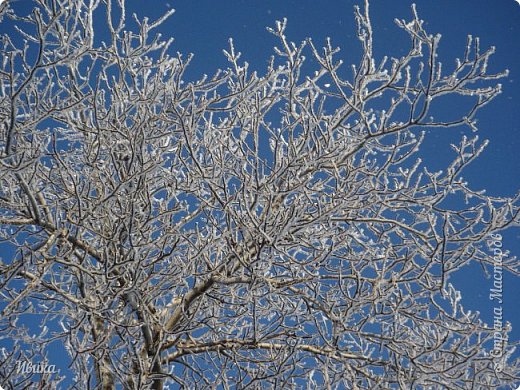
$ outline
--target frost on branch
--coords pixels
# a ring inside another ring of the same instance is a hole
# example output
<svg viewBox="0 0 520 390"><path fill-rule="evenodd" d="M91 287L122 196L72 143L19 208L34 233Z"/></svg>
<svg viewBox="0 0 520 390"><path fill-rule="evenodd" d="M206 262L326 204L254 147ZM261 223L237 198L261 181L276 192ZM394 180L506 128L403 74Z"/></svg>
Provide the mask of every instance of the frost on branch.
<svg viewBox="0 0 520 390"><path fill-rule="evenodd" d="M230 67L191 83L182 79L191 58L172 53L170 40L164 41L154 32L165 19L153 21L130 15L123 1L45 1L35 2L34 12L19 16L9 5L0 12L8 29L1 42L0 93L0 236L2 249L0 288L2 341L15 342L12 350L2 349L1 381L16 387L31 375L13 370L18 360L52 361L52 343L59 339L67 350L72 377L64 371L41 378L53 387L160 389L168 385L192 388L245 386L277 388L311 386L327 388L491 388L519 379L519 362L511 358L516 343L503 342L501 355L491 354L496 330L462 307L460 294L449 277L473 260L489 270L494 264L484 243L494 233L518 224L518 200L487 196L463 180L463 171L482 151L487 142L468 135L452 145L453 162L442 171L433 171L423 164L421 149L426 131L454 127L476 131L476 113L500 92L499 75L486 73L493 50L481 50L478 39L469 37L466 52L452 64L442 66L436 57L441 35L430 35L412 7L412 19L395 21L410 41L408 53L400 58L375 58L368 6L354 11L363 54L355 66L344 66L339 48L328 38L323 48L310 39L296 45L286 35L287 19L268 29L277 41L273 56L263 74L251 73L232 40L224 53ZM456 118L432 117L433 106L447 104L455 95L469 102ZM503 271L518 275L519 263L509 256L503 262ZM318 68L307 73L306 58L312 58ZM104 42L95 34L104 28Z"/></svg>

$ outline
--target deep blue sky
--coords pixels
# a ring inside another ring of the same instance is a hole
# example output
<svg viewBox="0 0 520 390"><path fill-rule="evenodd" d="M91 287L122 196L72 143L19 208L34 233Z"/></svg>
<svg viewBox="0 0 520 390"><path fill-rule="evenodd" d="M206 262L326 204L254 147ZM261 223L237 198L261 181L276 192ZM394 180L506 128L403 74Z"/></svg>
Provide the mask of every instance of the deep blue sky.
<svg viewBox="0 0 520 390"><path fill-rule="evenodd" d="M174 50L195 55L188 77L196 77L203 73L212 74L217 67L227 67L222 49L227 47L229 37L233 37L236 49L242 52L242 59L248 61L254 69L261 71L266 65L276 40L264 27L274 25L275 20L288 19L287 37L297 43L309 36L318 45L331 36L333 43L342 48L341 56L346 66L359 61L360 46L355 34L354 4L362 5L363 1L341 0L219 0L176 1L170 0L152 9L143 7L137 11L143 14L158 14L171 6L177 11L163 26L163 34L175 37ZM515 0L417 0L416 4L419 15L429 32L442 34L438 57L446 70L452 69L456 57L463 57L467 34L479 37L482 50L495 45L496 51L489 64L489 72L496 72L509 69L509 78L502 80L503 93L479 112L479 138L490 140L490 144L480 157L463 175L474 189L487 189L487 194L495 196L512 196L519 190L520 152L520 47L518 39L520 35L520 6ZM411 0L390 1L372 0L370 7L373 26L375 55L380 58L385 55L401 56L409 46L407 35L395 25L394 18L411 19ZM464 307L473 311L480 311L483 319L490 324L493 320L492 304L488 298L492 280L484 277L479 265L475 264L462 270L453 280L456 287L462 290ZM429 134L423 154L428 165L436 169L444 169L453 156L449 143L461 139L463 129L440 130ZM517 300L520 296L520 282L507 274L504 284L505 301L504 305L505 319L513 323L512 339L520 340L520 313ZM504 234L503 247L511 251L512 255L520 255L519 228ZM472 135L469 129L464 129L465 134Z"/></svg>
<svg viewBox="0 0 520 390"><path fill-rule="evenodd" d="M187 74L188 78L197 78L204 73L212 74L218 67L227 67L222 49L227 48L228 37L233 37L236 49L243 53L242 59L261 72L265 67L276 41L264 28L286 16L288 20L287 36L296 43L310 36L318 46L330 35L334 44L342 48L341 57L348 66L359 61L360 46L355 34L353 7L363 1L341 0L165 0L128 0L128 4L141 16L157 17L169 8L176 8L176 13L162 26L161 31L165 37L174 36L173 50L183 53L194 53L195 57ZM520 5L513 0L416 0L419 16L426 21L426 28L432 33L441 33L440 58L447 70L454 64L455 57L462 57L468 33L481 38L481 48L496 46L496 53L490 61L490 71L510 70L510 76L502 81L503 93L478 113L480 139L490 139L490 145L464 175L474 189L486 189L490 196L513 196L520 187L519 175L520 163L518 156L520 149L520 47L518 39L520 35ZM380 59L384 54L400 56L408 47L407 35L395 25L394 18L411 19L411 0L371 0L371 18L373 23L375 52ZM455 277L456 286L463 291L463 302L467 309L480 311L484 320L491 322L493 314L488 296L492 281L484 278L478 266L470 266ZM429 135L424 153L428 164L438 169L445 167L451 152L448 145L453 135L441 130ZM520 313L517 302L520 292L519 281L509 277L505 281L505 317L513 323L513 339L520 340ZM519 229L504 234L503 247L520 256ZM461 136L457 128L457 139Z"/></svg>
<svg viewBox="0 0 520 390"><path fill-rule="evenodd" d="M180 1L169 0L151 9L146 7L138 8L138 14L157 15L167 8L174 8L176 12L161 29L164 35L176 37L173 49L182 53L195 53L194 58L187 77L196 77L203 73L212 74L217 67L228 66L221 50L227 48L229 37L233 37L236 49L242 52L242 59L248 61L254 69L263 70L277 40L264 29L286 16L288 20L287 36L296 43L310 36L318 46L327 37L331 37L334 44L342 48L341 57L347 65L358 62L360 46L355 34L353 7L363 1L341 0L316 1L312 0L221 0L217 2L212 0ZM467 33L480 38L482 49L495 45L496 52L490 63L490 72L510 69L509 77L503 80L503 93L478 114L481 139L489 139L491 143L480 159L465 176L478 188L487 188L490 195L513 195L520 186L516 173L520 168L520 159L516 156L520 145L518 113L520 70L520 46L517 38L520 34L520 6L513 0L421 0L415 1L419 15L430 33L442 33L439 55L445 69L450 69L456 57L461 57L465 48ZM402 54L408 47L407 35L394 24L394 18L410 19L412 1L404 0L394 1L372 0L370 7L375 39L374 43L375 53L379 58L387 54L397 56ZM432 140L435 146L440 145L443 140ZM432 138L442 137L442 131Z"/></svg>

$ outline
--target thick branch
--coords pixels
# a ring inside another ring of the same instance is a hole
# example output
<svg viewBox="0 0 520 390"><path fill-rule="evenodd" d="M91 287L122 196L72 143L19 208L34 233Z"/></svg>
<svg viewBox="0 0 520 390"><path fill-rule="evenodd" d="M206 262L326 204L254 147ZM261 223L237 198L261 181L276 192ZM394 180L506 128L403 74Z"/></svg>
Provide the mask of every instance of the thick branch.
<svg viewBox="0 0 520 390"><path fill-rule="evenodd" d="M176 351L166 356L163 360L164 365L172 362L176 359L185 355L193 354L197 354L209 352L217 352L235 350L249 350L253 349L270 350L281 350L289 348L293 348L299 351L308 352L313 354L325 356L338 360L352 359L356 360L371 361L371 359L365 356L342 351L328 347L324 347L302 344L298 344L293 347L291 346L278 343L271 343L259 342L252 340L230 339L225 339L206 343L189 343L179 344Z"/></svg>

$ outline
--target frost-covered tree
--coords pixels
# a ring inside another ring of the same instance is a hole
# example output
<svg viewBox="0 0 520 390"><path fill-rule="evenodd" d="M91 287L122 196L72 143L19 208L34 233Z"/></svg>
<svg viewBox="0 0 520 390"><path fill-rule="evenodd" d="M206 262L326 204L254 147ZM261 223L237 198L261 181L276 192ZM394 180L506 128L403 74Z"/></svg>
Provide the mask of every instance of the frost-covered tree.
<svg viewBox="0 0 520 390"><path fill-rule="evenodd" d="M487 389L519 379L520 365L511 343L496 343L497 333L505 339L510 328L496 329L460 305L460 293L450 282L450 275L473 260L490 269L494 263L485 242L503 230L519 223L518 198L497 198L473 191L462 177L463 169L479 155L486 143L465 135L453 148L453 161L444 171L432 172L420 160L424 131L452 127L476 130L475 114L501 91L497 80L506 75L486 73L493 49L481 50L478 40L469 38L463 57L442 67L436 55L440 37L426 32L414 9L411 21L396 21L412 43L403 58L374 58L368 4L354 11L363 52L357 66L343 67L336 47L329 40L323 49L310 39L296 45L285 36L286 20L267 30L278 40L274 55L263 73L251 72L231 43L225 52L230 67L191 83L182 79L190 58L172 54L169 41L162 40L155 31L168 15L156 21L128 17L123 0L37 0L31 14L17 14L7 2L2 7L2 24L14 27L1 37L0 92L0 233L3 261L0 265L0 334L2 339L0 385L11 390L39 380L39 388L113 389L212 388ZM66 360L60 373L19 370L21 360L36 365L54 364ZM449 103L455 97L463 100L458 117L443 118L436 105ZM519 262L510 257L502 263L503 271L518 274ZM69 356L53 356L54 345L62 343Z"/></svg>

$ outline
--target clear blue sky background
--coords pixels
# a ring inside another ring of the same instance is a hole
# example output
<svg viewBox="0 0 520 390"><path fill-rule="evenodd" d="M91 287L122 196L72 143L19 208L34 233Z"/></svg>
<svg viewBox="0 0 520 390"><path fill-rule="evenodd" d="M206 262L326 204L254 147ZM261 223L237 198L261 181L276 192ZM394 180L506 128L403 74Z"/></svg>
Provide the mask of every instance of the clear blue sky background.
<svg viewBox="0 0 520 390"><path fill-rule="evenodd" d="M278 42L264 29L284 17L288 18L287 36L296 43L310 36L317 45L330 36L335 44L342 48L341 57L348 66L359 61L360 46L355 34L353 7L362 1L342 0L172 0L128 0L128 4L141 16L157 17L169 8L176 8L176 13L162 26L161 31L165 37L174 36L173 50L183 53L194 53L195 57L187 74L187 78L194 79L205 73L211 74L219 67L227 66L222 50L227 47L228 38L233 36L236 49L243 53L243 59L260 72L265 69L273 47ZM513 196L520 187L519 173L520 163L520 90L518 86L520 79L520 5L513 0L416 0L417 10L431 33L441 33L440 58L447 70L452 68L455 58L463 56L467 34L480 37L482 49L496 45L496 53L491 59L490 72L510 69L510 77L502 81L503 93L493 102L482 109L478 115L481 139L490 139L490 144L481 157L463 175L475 189L487 189L489 196ZM400 56L409 46L407 35L395 25L394 18L411 19L411 0L371 0L371 12L375 41L375 53L380 58L386 54ZM492 280L484 278L480 267L475 265L462 270L454 279L454 283L463 293L463 303L467 309L480 312L485 321L492 322L493 316L492 305L488 298ZM445 168L452 156L449 143L461 138L460 129L439 131L429 134L426 146L422 152L428 165L437 169ZM520 296L520 282L509 275L505 280L505 319L513 323L512 339L520 340L520 312L517 307ZM504 235L503 247L520 256L520 232L517 228ZM19 0L19 8L31 2Z"/></svg>

